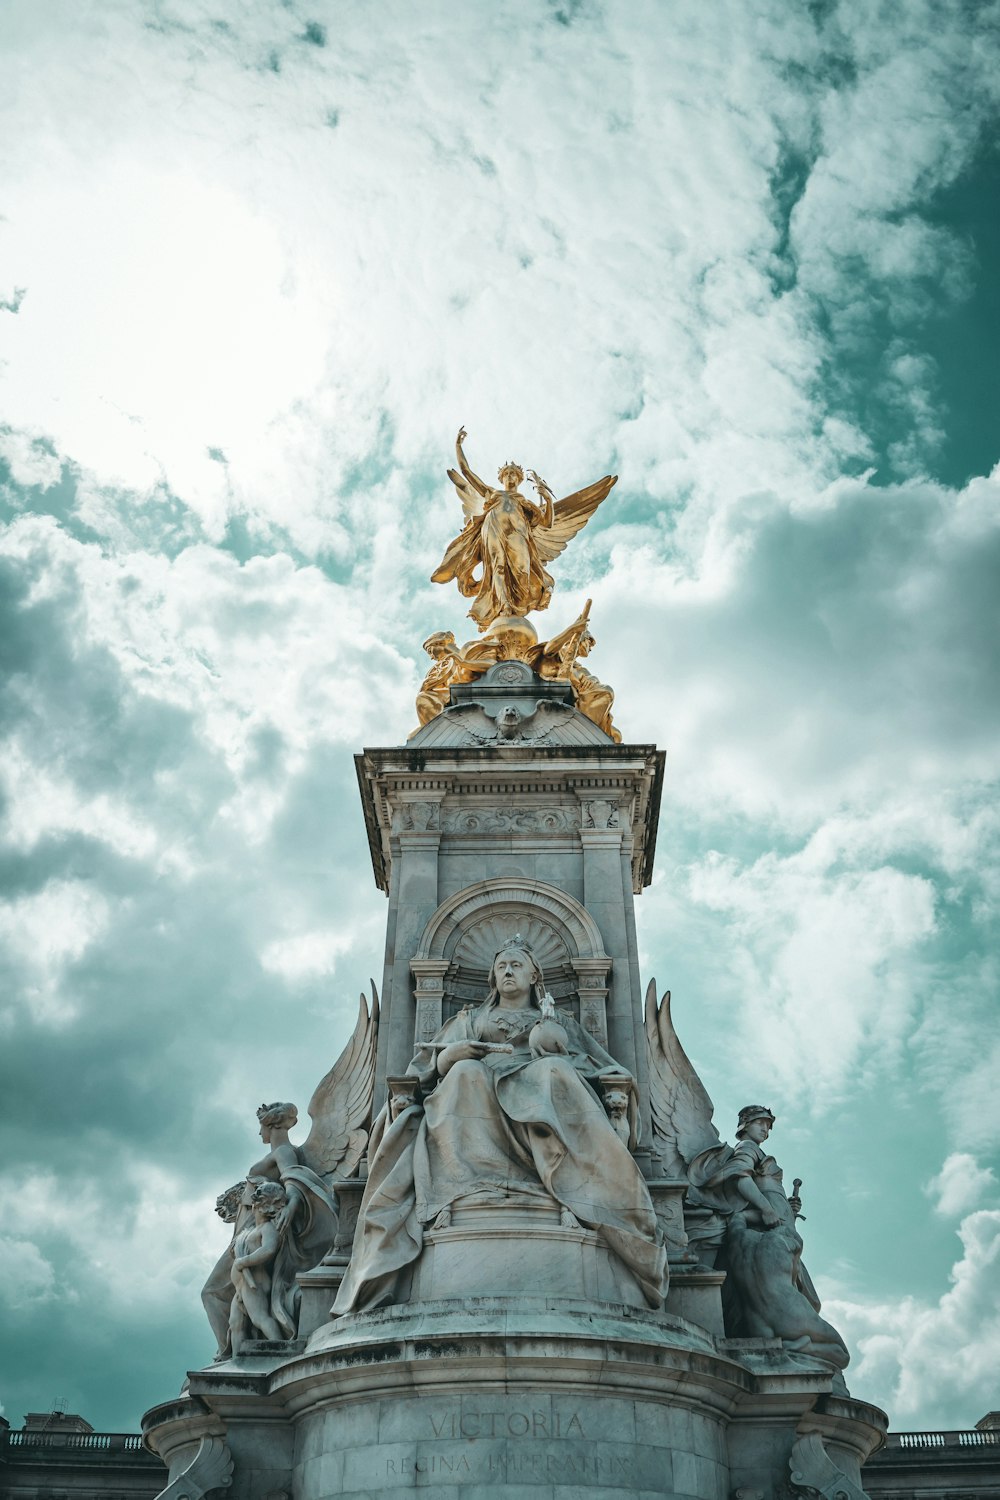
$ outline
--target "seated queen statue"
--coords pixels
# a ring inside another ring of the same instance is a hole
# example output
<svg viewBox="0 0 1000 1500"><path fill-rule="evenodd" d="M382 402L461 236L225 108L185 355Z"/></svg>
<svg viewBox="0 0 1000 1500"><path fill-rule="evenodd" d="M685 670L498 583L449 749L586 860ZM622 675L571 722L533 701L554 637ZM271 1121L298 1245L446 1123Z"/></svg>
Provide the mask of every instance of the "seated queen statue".
<svg viewBox="0 0 1000 1500"><path fill-rule="evenodd" d="M374 1125L369 1149L370 1169L350 1262L333 1311L342 1314L407 1299L411 1272L422 1251L426 1231L448 1227L453 1210L489 1205L514 1209L548 1204L565 1225L594 1231L607 1250L630 1271L650 1307L662 1307L667 1282L666 1259L648 1189L635 1160L609 1120L594 1084L603 1076L623 1074L622 1066L570 1016L555 1012L538 965L526 944L516 936L494 956L489 994L477 1008L468 1006L447 1022L431 1042L419 1045L407 1071L414 1087L385 1108Z"/></svg>

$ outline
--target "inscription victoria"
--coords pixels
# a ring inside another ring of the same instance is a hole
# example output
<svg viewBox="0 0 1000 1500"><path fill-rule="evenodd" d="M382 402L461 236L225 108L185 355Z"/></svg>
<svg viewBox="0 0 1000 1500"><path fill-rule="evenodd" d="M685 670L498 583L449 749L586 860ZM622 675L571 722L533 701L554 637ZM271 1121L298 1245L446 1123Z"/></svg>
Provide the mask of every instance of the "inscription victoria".
<svg viewBox="0 0 1000 1500"><path fill-rule="evenodd" d="M384 1476L466 1474L479 1473L481 1477L504 1477L517 1475L603 1478L628 1474L633 1460L618 1454L585 1454L568 1449L563 1453L524 1448L515 1453L491 1452L479 1453L469 1448L459 1453L432 1452L384 1459ZM452 1411L429 1416L430 1436L440 1440L526 1438L542 1440L586 1438L579 1415L536 1411Z"/></svg>
<svg viewBox="0 0 1000 1500"><path fill-rule="evenodd" d="M516 1437L566 1438L586 1436L578 1415L575 1411L567 1419L560 1412L549 1415L544 1412L515 1412L486 1411L477 1413L455 1411L437 1417L429 1416L432 1435L437 1438Z"/></svg>

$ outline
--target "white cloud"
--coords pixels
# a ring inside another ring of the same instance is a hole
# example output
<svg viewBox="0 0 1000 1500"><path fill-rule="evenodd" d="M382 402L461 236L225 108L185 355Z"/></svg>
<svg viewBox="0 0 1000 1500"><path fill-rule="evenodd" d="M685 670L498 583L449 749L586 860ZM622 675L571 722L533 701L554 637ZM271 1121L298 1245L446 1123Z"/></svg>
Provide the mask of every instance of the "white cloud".
<svg viewBox="0 0 1000 1500"><path fill-rule="evenodd" d="M927 1183L925 1191L934 1202L935 1212L945 1217L958 1217L981 1205L983 1198L991 1196L999 1185L992 1167L980 1167L974 1156L966 1152L954 1152L947 1157L940 1173Z"/></svg>
<svg viewBox="0 0 1000 1500"><path fill-rule="evenodd" d="M0 1299L13 1311L51 1301L56 1294L56 1280L53 1266L32 1241L0 1235Z"/></svg>
<svg viewBox="0 0 1000 1500"><path fill-rule="evenodd" d="M224 36L200 6L177 6L178 27L143 32L131 7L111 8L100 42L87 18L74 19L63 51L44 16L21 27L22 64L6 115L12 167L7 237L12 277L29 288L12 331L5 392L12 422L46 434L105 485L127 483L144 492L164 478L217 538L230 511L284 526L306 547L330 545L348 468L376 446L384 413L401 464L422 462L460 417L488 450L507 448L513 431L544 473L573 475L618 446L631 483L658 496L694 486L688 529L755 488L800 498L835 476L849 422L824 408L819 378L825 347L814 296L843 299L860 246L875 280L900 289L956 257L945 233L900 217L901 206L962 170L989 95L989 71L957 14L937 14L935 55L891 49L892 25L858 15L850 32L863 69L855 89L840 91L821 82L829 39L787 8L761 4L751 14L738 5L664 29L594 13L565 30L529 7L489 21L478 12L412 18L391 52L354 17L339 17L335 54L300 47L298 22L249 5ZM799 282L777 297L772 279L781 236L772 189L788 158L812 164L791 236ZM498 354L517 340L516 380ZM59 383L38 350L60 350ZM519 38L517 70L508 67L513 35ZM248 140L247 116L268 122ZM80 50L90 66L81 96ZM572 388L571 412L555 393Z"/></svg>
<svg viewBox="0 0 1000 1500"><path fill-rule="evenodd" d="M279 974L293 982L306 977L332 975L336 970L338 958L353 948L354 935L325 930L317 930L298 934L275 940L268 944L261 953L261 965L270 972Z"/></svg>
<svg viewBox="0 0 1000 1500"><path fill-rule="evenodd" d="M23 1268L35 1295L85 1301L91 1317L100 1318L113 1304L117 1315L131 1307L159 1313L196 1294L218 1250L219 1226L208 1210L213 1205L191 1200L184 1177L146 1164L126 1168L116 1191L96 1173L88 1181L71 1183L50 1171L26 1177L12 1175L0 1190L4 1220L17 1238L8 1241L11 1276L16 1279ZM46 1244L48 1257L58 1256L63 1269L55 1287L42 1269L49 1264L35 1242Z"/></svg>
<svg viewBox="0 0 1000 1500"><path fill-rule="evenodd" d="M946 969L934 991L920 1025L911 1039L921 1079L938 1093L952 1139L959 1150L971 1152L994 1152L1000 1143L1000 1091L996 1088L1000 1069L1000 1038L995 1035L996 998L998 985L997 966L992 954L975 953L964 966Z"/></svg>
<svg viewBox="0 0 1000 1500"><path fill-rule="evenodd" d="M1000 1210L981 1210L965 1217L959 1230L964 1252L951 1271L952 1286L935 1304L912 1297L877 1302L845 1297L827 1298L823 1309L859 1354L848 1374L853 1392L888 1409L897 1428L928 1422L931 1412L935 1427L969 1427L991 1404L1000 1336Z"/></svg>
<svg viewBox="0 0 1000 1500"><path fill-rule="evenodd" d="M15 735L5 745L3 762L0 766L0 781L8 799L3 820L3 837L13 849L30 850L42 839L57 834L79 833L103 841L127 857L152 860L157 855L157 840L154 832L142 817L105 791L89 796L83 795L55 766L44 767L35 760Z"/></svg>
<svg viewBox="0 0 1000 1500"><path fill-rule="evenodd" d="M753 1000L738 1012L739 1049L745 1053L748 1070L768 1068L791 1099L809 1097L814 1108L823 1109L838 1101L865 1071L874 1052L883 1070L905 1036L912 1013L913 995L905 957L935 930L934 889L930 882L887 866L847 873L814 863L807 852L786 858L768 854L746 869L718 855L709 855L688 871L691 900L725 917L734 991Z"/></svg>
<svg viewBox="0 0 1000 1500"><path fill-rule="evenodd" d="M79 1003L63 982L67 967L77 960L106 932L110 918L110 905L102 891L80 881L52 880L36 893L0 903L0 939L23 972L20 999L37 1022L47 1025L66 1025L77 1013ZM13 1021L13 1007L8 1000L7 1022Z"/></svg>

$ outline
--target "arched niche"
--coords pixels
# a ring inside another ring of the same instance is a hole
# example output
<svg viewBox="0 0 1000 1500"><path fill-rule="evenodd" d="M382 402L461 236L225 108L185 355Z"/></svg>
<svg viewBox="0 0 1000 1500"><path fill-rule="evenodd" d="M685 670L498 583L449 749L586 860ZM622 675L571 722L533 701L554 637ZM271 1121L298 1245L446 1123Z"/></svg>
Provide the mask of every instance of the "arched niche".
<svg viewBox="0 0 1000 1500"><path fill-rule="evenodd" d="M521 879L487 879L473 884L442 903L428 922L410 964L416 1002L415 1040L426 1040L465 1003L480 1001L488 991L490 966L498 949L517 934L532 948L544 972L546 985L558 1003L566 1004L589 1031L603 1042L607 1042L606 1003L611 962L596 923L580 902L560 889L540 881Z"/></svg>

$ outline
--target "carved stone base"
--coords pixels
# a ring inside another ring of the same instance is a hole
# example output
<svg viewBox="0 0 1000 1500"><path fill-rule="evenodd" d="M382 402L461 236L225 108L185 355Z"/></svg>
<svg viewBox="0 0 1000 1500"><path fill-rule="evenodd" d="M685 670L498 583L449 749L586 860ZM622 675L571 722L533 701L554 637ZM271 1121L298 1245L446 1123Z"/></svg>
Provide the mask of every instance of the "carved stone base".
<svg viewBox="0 0 1000 1500"><path fill-rule="evenodd" d="M558 1205L541 1198L536 1203L504 1204L453 1208L449 1227L428 1230L423 1251L413 1273L410 1302L455 1298L509 1295L513 1288L531 1297L589 1298L597 1302L620 1304L645 1309L647 1304L639 1284L624 1265L608 1251L596 1234L582 1227L563 1227Z"/></svg>
<svg viewBox="0 0 1000 1500"><path fill-rule="evenodd" d="M274 1393L295 1412L300 1460L294 1493L302 1500L332 1496L375 1497L413 1487L436 1500L510 1493L522 1500L568 1500L572 1497L689 1496L694 1500L727 1500L725 1426L743 1391L745 1376L737 1366L715 1356L710 1339L689 1325L663 1315L531 1295L408 1305L340 1319L313 1337L306 1355L275 1376Z"/></svg>
<svg viewBox="0 0 1000 1500"><path fill-rule="evenodd" d="M794 1362L778 1347L736 1348L677 1316L560 1297L523 1295L411 1303L337 1319L314 1333L305 1350L277 1362L255 1357L190 1373L190 1397L150 1411L143 1423L147 1441L169 1462L176 1500L203 1437L223 1438L234 1461L229 1500L264 1500L281 1492L298 1500L369 1500L416 1488L430 1500L472 1500L494 1494L525 1500L626 1500L631 1494L649 1500L728 1500L736 1489L809 1500L841 1491L859 1500L859 1464L881 1442L884 1414L833 1393L834 1372L815 1361Z"/></svg>
<svg viewBox="0 0 1000 1500"><path fill-rule="evenodd" d="M681 1268L672 1265L669 1291L666 1305L669 1312L695 1323L721 1339L724 1329L721 1289L726 1273L705 1270L698 1266Z"/></svg>
<svg viewBox="0 0 1000 1500"><path fill-rule="evenodd" d="M348 1255L337 1256L332 1254L327 1256L321 1265L298 1275L297 1280L301 1293L298 1322L299 1337L306 1340L320 1327L329 1321L331 1310L350 1260Z"/></svg>

